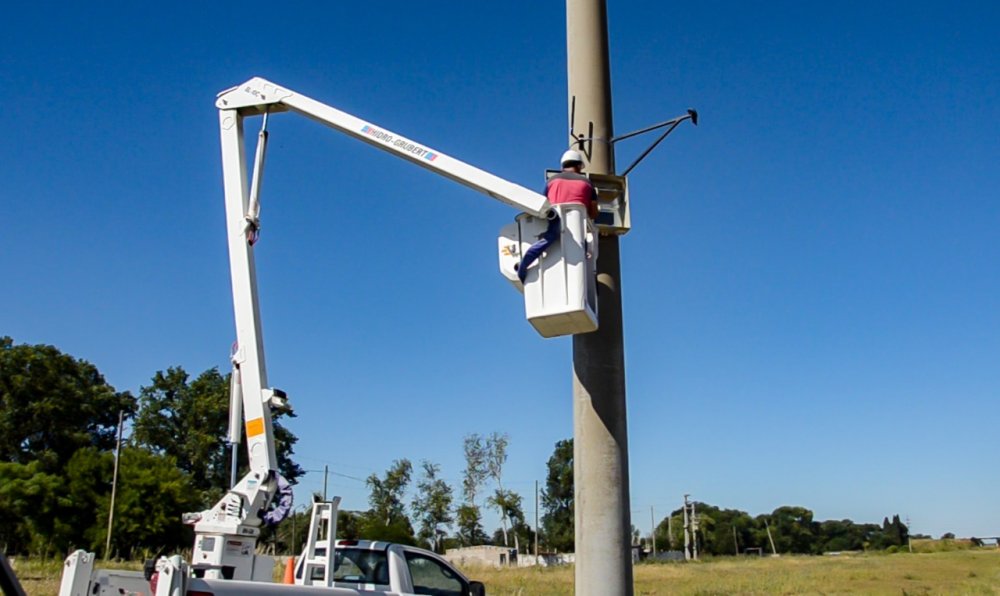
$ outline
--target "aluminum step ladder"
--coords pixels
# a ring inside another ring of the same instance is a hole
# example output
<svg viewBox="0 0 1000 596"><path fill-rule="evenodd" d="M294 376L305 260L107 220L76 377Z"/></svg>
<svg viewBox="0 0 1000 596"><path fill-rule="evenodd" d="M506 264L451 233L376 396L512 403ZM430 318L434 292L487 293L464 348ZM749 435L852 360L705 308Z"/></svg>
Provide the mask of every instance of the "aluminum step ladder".
<svg viewBox="0 0 1000 596"><path fill-rule="evenodd" d="M336 537L337 515L341 497L335 497L330 501L317 501L313 503L309 531L302 557L302 562L298 567L295 579L295 583L299 585L317 585L327 587L333 587L334 551Z"/></svg>

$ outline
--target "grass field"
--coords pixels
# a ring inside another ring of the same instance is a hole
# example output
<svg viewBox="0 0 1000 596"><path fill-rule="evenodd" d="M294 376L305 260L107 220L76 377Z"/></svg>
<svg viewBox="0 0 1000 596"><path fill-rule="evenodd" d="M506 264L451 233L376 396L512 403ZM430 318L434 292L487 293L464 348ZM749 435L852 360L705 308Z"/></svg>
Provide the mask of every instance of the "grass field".
<svg viewBox="0 0 1000 596"><path fill-rule="evenodd" d="M993 549L940 550L936 552L885 554L864 554L816 557L771 557L724 558L692 563L639 564L635 568L635 595L648 595L809 594L867 594L922 595L1000 594L1000 551ZM573 567L549 568L502 569L470 568L465 570L470 577L484 581L491 596L551 596L573 594ZM60 561L37 561L17 559L14 568L29 595L57 594L61 569ZM140 568L140 563L117 563L109 565L118 568Z"/></svg>

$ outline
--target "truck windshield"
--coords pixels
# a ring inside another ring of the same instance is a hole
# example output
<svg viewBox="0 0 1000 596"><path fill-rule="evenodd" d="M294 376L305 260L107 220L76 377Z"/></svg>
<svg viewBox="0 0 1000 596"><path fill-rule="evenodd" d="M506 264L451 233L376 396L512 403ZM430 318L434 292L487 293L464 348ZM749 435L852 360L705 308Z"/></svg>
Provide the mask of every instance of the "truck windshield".
<svg viewBox="0 0 1000 596"><path fill-rule="evenodd" d="M388 585L390 581L388 567L387 556L385 551L350 548L337 548L335 554L333 582L376 584Z"/></svg>

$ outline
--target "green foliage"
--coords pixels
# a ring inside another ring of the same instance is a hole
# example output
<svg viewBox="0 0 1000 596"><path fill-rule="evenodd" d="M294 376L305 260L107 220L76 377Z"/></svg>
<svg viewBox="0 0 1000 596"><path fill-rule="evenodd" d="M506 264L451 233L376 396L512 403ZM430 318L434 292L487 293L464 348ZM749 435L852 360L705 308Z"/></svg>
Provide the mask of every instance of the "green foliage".
<svg viewBox="0 0 1000 596"><path fill-rule="evenodd" d="M514 541L520 553L533 553L534 533L533 528L523 521L514 521L509 533L517 538ZM499 528L494 531L492 538L492 543L496 545L503 544L504 536L502 530Z"/></svg>
<svg viewBox="0 0 1000 596"><path fill-rule="evenodd" d="M414 536L412 527L406 514L403 499L412 474L412 465L407 459L395 460L383 477L379 478L375 473L369 476L366 482L370 491L369 500L371 508L363 517L359 525L360 534L366 539L388 541L414 545L418 542Z"/></svg>
<svg viewBox="0 0 1000 596"><path fill-rule="evenodd" d="M116 497L112 552L122 556L130 556L135 548L143 546L158 549L158 553L164 553L192 544L193 536L189 527L180 523L181 515L186 512L197 511L200 506L199 494L193 488L191 478L180 469L173 458L138 448L123 449L120 463L118 492ZM106 520L111 499L102 500L97 512L98 520ZM103 543L103 534L99 534L98 544Z"/></svg>
<svg viewBox="0 0 1000 596"><path fill-rule="evenodd" d="M574 514L573 439L557 441L553 454L548 461L548 469L545 488L541 497L544 513L542 521L544 543L547 549L563 552L574 552Z"/></svg>
<svg viewBox="0 0 1000 596"><path fill-rule="evenodd" d="M906 545L909 540L909 535L908 528L900 520L898 515L894 515L891 522L887 516L880 527L874 524L866 524L865 546L878 550L885 550Z"/></svg>
<svg viewBox="0 0 1000 596"><path fill-rule="evenodd" d="M780 553L789 553L808 554L813 552L813 545L816 541L816 525L813 521L813 512L805 507L784 506L775 509L769 517L769 522L776 549Z"/></svg>
<svg viewBox="0 0 1000 596"><path fill-rule="evenodd" d="M458 527L457 540L464 546L487 544L488 539L482 527L480 510L477 501L477 496L490 472L490 448L485 439L478 434L471 434L464 437L463 444L463 449L467 467L463 470L462 491L464 502L456 511L456 523Z"/></svg>
<svg viewBox="0 0 1000 596"><path fill-rule="evenodd" d="M0 538L11 552L28 552L38 556L63 555L75 548L103 551L106 537L114 459L113 454L91 447L78 450L67 464L64 477L41 472L42 462L26 464L0 464L0 508L1 514ZM114 552L127 555L139 547L165 547L173 549L191 543L190 534L180 522L180 515L197 507L190 481L173 460L138 449L124 449L121 457L112 544Z"/></svg>
<svg viewBox="0 0 1000 596"><path fill-rule="evenodd" d="M466 463L466 468L463 474L463 493L466 503L475 506L477 494L489 473L487 461L489 455L487 447L482 437L477 434L469 434L464 439L463 446Z"/></svg>
<svg viewBox="0 0 1000 596"><path fill-rule="evenodd" d="M856 524L850 520L830 520L819 523L817 548L813 551L817 553L830 552L853 551L863 550L875 540L880 530L876 524Z"/></svg>
<svg viewBox="0 0 1000 596"><path fill-rule="evenodd" d="M732 555L743 552L745 548L757 546L756 527L754 521L746 512L730 509L721 509L715 506L703 503L696 503L696 511L699 518L698 547L700 554L723 555ZM683 509L677 509L671 526L675 534L671 543L680 549L683 545ZM666 531L667 519L660 523L663 541L658 537L657 544L671 544Z"/></svg>
<svg viewBox="0 0 1000 596"><path fill-rule="evenodd" d="M0 463L0 516L3 523L0 534L8 552L25 552L44 557L62 552L80 538L79 533L65 517L72 511L72 500L66 495L61 477L43 471L44 465L40 460L26 464L14 463Z"/></svg>
<svg viewBox="0 0 1000 596"><path fill-rule="evenodd" d="M213 504L229 486L230 470L230 456L226 441L229 416L230 375L222 376L216 368L209 369L190 382L188 374L182 367L172 367L155 374L150 385L140 388L140 409L135 422L132 439L135 444L175 459L183 470L189 474L196 489L201 492L202 507L207 507ZM303 474L302 469L291 460L292 448L297 439L279 423L280 413L274 419L274 431L280 472L292 484ZM247 456L244 448L238 453L241 471L247 470Z"/></svg>
<svg viewBox="0 0 1000 596"><path fill-rule="evenodd" d="M131 417L135 409L135 399L127 392L118 392L107 383L94 365L62 353L56 347L45 345L14 345L10 337L1 337L0 342L0 462L28 463L41 461L44 471L59 474L76 451L83 447L92 446L102 449L111 449L115 442L119 410Z"/></svg>
<svg viewBox="0 0 1000 596"><path fill-rule="evenodd" d="M772 551L767 533L768 525L778 554L818 554L841 551L858 551L870 548L879 550L906 545L908 537L906 526L899 521L898 514L891 523L887 518L881 527L876 524L857 524L849 520L813 521L813 511L802 507L779 507L770 514L751 518L747 513L737 510L723 509L704 503L695 503L700 526L697 535L699 554L712 555L732 555L737 552L743 553L749 548L761 548L766 554ZM672 536L668 536L668 518L664 518L657 526L657 546L663 550L668 543L674 549L683 548L683 514L680 508L672 512Z"/></svg>
<svg viewBox="0 0 1000 596"><path fill-rule="evenodd" d="M373 518L380 521L385 525L390 525L395 521L406 519L405 509L403 498L412 474L412 465L409 460L405 459L393 461L392 466L387 470L384 477L380 479L375 473L369 476L366 483L370 491L369 501Z"/></svg>
<svg viewBox="0 0 1000 596"><path fill-rule="evenodd" d="M674 550L678 548L677 545L682 543L682 537L680 542L678 541L679 533L679 527L682 525L678 518L675 514L672 519L669 515L661 520L657 525L655 529L655 533L656 543L658 550Z"/></svg>
<svg viewBox="0 0 1000 596"><path fill-rule="evenodd" d="M426 460L422 462L423 474L417 484L417 492L411 503L411 507L414 513L418 526L417 537L420 544L430 546L437 552L443 552L441 548L441 540L442 526L449 526L454 519L451 510L453 499L452 489L444 480L438 477L440 470L439 466Z"/></svg>
<svg viewBox="0 0 1000 596"><path fill-rule="evenodd" d="M364 518L364 513L354 511L338 510L338 516L337 537L345 539L362 539L361 524ZM307 515L306 521L310 520Z"/></svg>
<svg viewBox="0 0 1000 596"><path fill-rule="evenodd" d="M486 441L486 469L488 474L494 481L496 485L494 494L487 498L487 505L497 510L501 517L502 541L505 546L510 546L508 526L513 527L522 516L520 496L503 488L502 481L502 471L507 459L507 449L509 442L509 437L505 434L494 432ZM515 533L514 540L514 546L519 548L519 539Z"/></svg>
<svg viewBox="0 0 1000 596"><path fill-rule="evenodd" d="M530 542L532 533L529 526L525 523L521 496L513 491L498 487L494 495L490 496L487 501L489 505L500 512L503 520L509 521L511 527L510 532L513 536L513 544L521 553L525 537L528 536ZM494 542L510 546L510 541L506 524L501 528L499 541L494 537Z"/></svg>
<svg viewBox="0 0 1000 596"><path fill-rule="evenodd" d="M459 506L456 512L456 523L458 530L456 538L461 546L475 546L489 543L489 538L485 533L482 526L479 508L466 503Z"/></svg>
<svg viewBox="0 0 1000 596"><path fill-rule="evenodd" d="M15 345L9 337L0 338L0 543L7 552L62 556L73 547L104 551L114 462L113 452L119 411L130 417L136 413L137 401L128 392L116 392L93 365L64 354L52 346ZM190 530L180 523L180 514L209 506L227 485L229 466L225 443L228 409L229 379L212 368L190 383L184 369L172 368L156 374L151 385L142 389L142 408L136 420L133 444L122 449L113 538L113 551L127 556L137 549L173 549L190 544ZM289 460L295 437L276 423L279 463L286 478L293 482L303 471Z"/></svg>
<svg viewBox="0 0 1000 596"><path fill-rule="evenodd" d="M387 524L383 520L370 515L365 515L360 521L358 528L360 536L365 539L390 542L418 546L412 527L407 518L394 519Z"/></svg>
<svg viewBox="0 0 1000 596"><path fill-rule="evenodd" d="M216 369L208 370L189 385L187 372L179 367L171 367L166 372L156 371L151 384L140 388L140 410L134 425L132 440L137 444L174 458L190 476L194 485L201 491L227 488L229 479L229 458L224 447L228 423L229 385Z"/></svg>

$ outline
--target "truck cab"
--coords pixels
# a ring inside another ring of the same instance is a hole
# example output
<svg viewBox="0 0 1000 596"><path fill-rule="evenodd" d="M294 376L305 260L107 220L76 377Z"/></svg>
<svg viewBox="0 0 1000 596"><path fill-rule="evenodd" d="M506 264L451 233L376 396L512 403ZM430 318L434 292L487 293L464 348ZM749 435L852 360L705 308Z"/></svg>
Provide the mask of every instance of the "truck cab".
<svg viewBox="0 0 1000 596"><path fill-rule="evenodd" d="M214 579L199 577L191 573L191 567L179 557L163 557L145 572L131 571L94 570L94 554L78 551L67 558L59 596L146 594L158 596L278 596L285 595L362 596L372 594L391 596L431 595L436 596L486 596L485 587L481 582L472 581L441 556L423 549L394 543L362 540L339 540L335 544L332 581L326 584L320 569L308 567L300 556L295 572L294 584L278 584L265 581Z"/></svg>
<svg viewBox="0 0 1000 596"><path fill-rule="evenodd" d="M334 587L366 591L443 596L481 596L486 593L482 583L470 580L442 557L424 549L392 543L363 540L337 540L335 548L332 583ZM304 559L300 558L295 573L296 584L306 584L322 581L322 575L318 569L311 569L311 577L304 577L305 570Z"/></svg>

